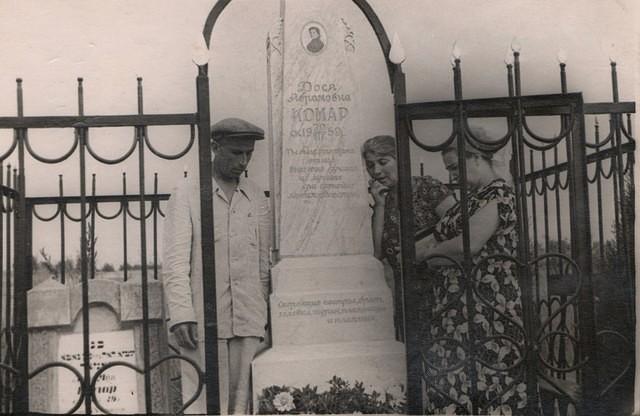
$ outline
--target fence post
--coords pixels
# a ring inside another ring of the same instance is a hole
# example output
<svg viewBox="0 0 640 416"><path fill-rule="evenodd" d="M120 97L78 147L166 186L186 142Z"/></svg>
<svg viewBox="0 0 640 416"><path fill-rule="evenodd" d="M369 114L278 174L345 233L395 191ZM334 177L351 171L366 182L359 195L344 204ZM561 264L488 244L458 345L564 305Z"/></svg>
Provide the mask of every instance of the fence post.
<svg viewBox="0 0 640 416"><path fill-rule="evenodd" d="M208 414L220 414L217 331L215 272L215 251L213 236L214 223L212 193L212 174L210 128L209 79L207 75L207 65L198 65L198 75L196 80L197 94L198 129L198 143L199 165L202 250L202 268L203 272L202 285L202 292L204 309L205 365L206 405Z"/></svg>
<svg viewBox="0 0 640 416"><path fill-rule="evenodd" d="M518 221L517 225L519 238L517 256L520 263L517 267L520 282L523 317L523 328L526 339L525 346L526 350L523 358L526 371L524 380L527 386L527 406L529 414L537 414L539 398L537 376L538 350L540 346L537 341L538 322L537 309L534 299L538 301L534 293L529 261L530 253L529 217L527 205L526 172L523 123L524 117L524 111L518 87L518 95L514 101L516 114L513 121L516 125L512 139L512 166L514 177L514 188L516 199L516 210L518 214Z"/></svg>
<svg viewBox="0 0 640 416"><path fill-rule="evenodd" d="M591 262L591 242L588 189L585 144L583 101L581 97L572 110L574 122L569 139L569 162L570 210L573 214L571 218L571 241L572 253L583 279L583 288L579 298L578 318L582 352L582 358L588 361L583 371L582 379L584 404L580 414L600 414L598 407L599 401L599 389L597 365L597 348Z"/></svg>
<svg viewBox="0 0 640 416"><path fill-rule="evenodd" d="M18 155L18 168L19 174L14 182L17 193L14 203L14 248L13 252L14 280L14 334L9 340L13 339L14 357L18 380L14 397L14 409L15 413L28 412L29 407L28 382L28 344L27 321L27 292L31 287L31 230L31 214L28 223L26 219L25 152L25 140L27 133L27 129L17 129ZM22 85L22 79L17 79L17 109L18 117L24 117L24 105ZM10 259L7 257L7 271L11 268ZM7 291L7 305L9 305L10 292ZM6 328L11 331L10 327Z"/></svg>
<svg viewBox="0 0 640 416"><path fill-rule="evenodd" d="M32 286L32 205L26 205L22 187L18 187L20 192L17 197L17 203L14 209L18 210L14 232L14 242L15 246L14 255L15 284L14 289L14 324L15 332L13 336L16 361L14 365L17 372L17 382L14 397L14 407L13 411L17 414L27 414L29 410L28 367L28 359L27 292Z"/></svg>
<svg viewBox="0 0 640 416"><path fill-rule="evenodd" d="M415 272L415 265L414 218L413 213L411 181L411 168L409 138L405 119L400 119L398 106L406 103L406 95L405 76L398 64L393 76L393 91L396 116L395 115L397 143L398 177L398 203L400 211L400 229L402 262L401 275L400 290L396 292L398 301L402 302L402 316L400 321L404 323L403 333L406 351L407 385L407 406L406 410L408 414L422 414L422 370L417 313L418 300L414 288L416 279Z"/></svg>

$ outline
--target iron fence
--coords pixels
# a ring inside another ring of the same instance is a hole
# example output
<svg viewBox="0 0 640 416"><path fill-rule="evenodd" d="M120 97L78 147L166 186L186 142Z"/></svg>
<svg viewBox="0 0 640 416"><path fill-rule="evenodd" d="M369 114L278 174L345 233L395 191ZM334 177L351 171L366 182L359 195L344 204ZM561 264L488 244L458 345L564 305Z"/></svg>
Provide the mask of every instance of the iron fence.
<svg viewBox="0 0 640 416"><path fill-rule="evenodd" d="M0 157L0 175L4 170L1 164L17 152L17 169L8 168L5 182L0 176L0 306L2 326L0 345L1 412L27 412L29 408L29 380L57 366L72 371L82 387L77 401L69 413L82 408L90 415L93 403L102 411L106 410L96 399L96 379L111 367L125 366L144 375L145 411L153 412L150 372L171 359L186 359L171 353L151 363L149 340L148 258L152 257L152 280L158 279L157 229L162 212L160 204L168 195L145 193L145 161L149 153L164 160L182 158L195 143L197 126L203 240L202 244L205 303L205 344L216 345L216 319L212 192L211 181L210 137L209 82L206 65L201 65L196 82L198 113L146 115L143 111L142 79L138 79L138 114L127 115L85 116L83 79L78 80L78 115L25 117L21 79L17 83L17 117L0 117L0 129L11 129L15 135L8 149ZM395 105L400 179L399 190L403 262L403 285L398 288L404 301L408 380L408 412L423 413L423 387L428 369L435 370L423 352L436 341L423 332L415 314L423 305L412 285L418 277L414 264L413 214L411 210L411 155L417 151L410 143L427 152L438 152L457 139L461 174L461 196L463 211L465 260L457 266L462 276L474 276L478 266L471 263L464 150L473 134L467 122L475 118L503 118L508 128L502 139L482 144L493 149L511 146L520 238L517 256L507 259L516 265L523 293L524 321L518 327L519 338L512 341L522 356L515 364L527 386L528 409L539 409L538 377L542 377L559 389L553 397L542 397L542 413L549 414L557 406L563 414L573 405L583 412L596 410L599 402L615 395L621 387L627 395L633 357L634 295L632 211L628 205L633 188L634 143L629 113L635 112L634 103L618 103L616 72L612 71L613 103L583 104L581 94L567 94L564 64L561 64L562 95L522 96L518 54L507 70L509 97L475 100L463 100L460 60L454 66L454 101L406 104L404 73L388 59L391 45L381 24L366 0L354 0L373 28L385 56ZM80 282L82 295L83 373L62 362L51 362L29 371L26 291L33 286L33 219L46 222L58 221L61 235L59 280L66 284L69 274L64 261L68 255L65 237L69 221L80 225ZM140 234L140 271L143 320L143 368L113 360L92 376L90 372L89 282L96 277L95 253L96 219L123 222L123 280L130 279L128 235L130 221L135 221ZM60 181L58 197L26 198L25 175L26 157L54 166L74 156L79 157L80 196L65 196ZM122 195L97 196L93 177L91 191L87 193L87 158L113 166L137 155L139 187L134 195L128 195L124 176ZM609 248L615 260L612 271L626 289L606 304L622 303L626 307L624 323L610 319L612 311L598 311L593 298L599 295L598 276L608 270L606 261ZM62 156L47 158L34 151L28 139L30 129L73 128L73 144ZM113 159L100 156L91 145L90 130L111 127L131 127L133 140L125 154ZM189 126L189 142L184 150L169 156L154 148L147 126ZM201 378L196 397L206 384L207 412L219 412L216 347L205 350L205 369L196 367ZM443 119L452 120L451 135L438 145L427 144L413 133L413 121ZM630 347L622 352L621 365L606 383L600 382L599 355L604 354L607 341L616 338ZM585 139L584 114L603 114L609 117L610 132L602 140L597 126L593 143ZM535 132L526 120L536 116L557 116L560 120L560 133L549 138ZM609 213L603 203L607 180L614 191L614 242L609 244L605 222ZM474 364L479 361L475 346L484 340L472 339L458 368L466 368L470 377L477 377ZM230 0L219 0L208 15L203 32L208 46L213 27ZM494 306L479 297L477 288L469 277L462 293L471 308L476 301L499 313ZM557 381L574 381L583 391L584 403L574 400ZM107 214L99 207L103 204L119 204L116 214ZM471 408L474 413L483 411L473 390ZM54 215L43 215L37 207L55 206ZM563 207L569 206L569 224L561 222ZM435 369L436 377L445 377L452 369ZM151 233L153 253L149 256L146 238ZM80 216L73 216L67 207L79 206ZM139 203L139 213L134 213L129 203ZM440 396L455 403L447 392L439 392ZM595 247L591 244L593 233L598 235ZM588 197L595 191L595 207ZM549 218L557 218L554 229Z"/></svg>
<svg viewBox="0 0 640 416"><path fill-rule="evenodd" d="M145 194L145 159L149 154L164 160L176 160L186 155L195 143L197 125L199 134L200 172L209 178L210 166L208 95L208 77L201 71L197 80L199 113L144 115L142 79L137 80L138 113L134 115L89 116L84 114L84 81L79 77L77 86L78 116L25 116L23 110L22 80L17 80L18 117L0 117L0 128L14 130L13 141L0 159L4 161L17 151L18 167L13 174L13 192L10 181L3 189L3 214L0 219L0 228L7 231L3 245L8 263L15 252L14 268L8 267L3 276L6 289L2 298L5 302L2 351L5 357L2 366L3 391L12 383L11 395L3 396L2 411L29 412L29 381L44 372L64 368L74 374L81 386L78 399L72 408L59 411L72 413L81 408L89 415L92 411L92 401L99 411L106 412L105 405L96 399L96 381L103 373L116 366L125 366L141 374L144 379L144 412L153 412L151 371L170 360L186 360L194 366L201 379L198 394L204 388L205 374L198 364L178 354L162 356L151 362L149 318L149 279L159 279L158 236L158 219L164 215L160 202L168 199L169 195L157 193L157 174L154 180L154 194ZM82 372L64 362L52 361L31 369L29 363L26 293L33 285L33 220L44 222L59 221L60 265L54 272L61 284L69 283L67 236L70 222L80 225L80 245L78 282L81 291L82 349ZM136 222L140 238L140 277L142 308L142 369L123 361L114 360L102 366L95 374L91 374L90 351L91 318L89 312L89 282L96 277L95 251L96 219L103 221L122 221L122 234L123 281L129 280L131 273L129 262L131 221ZM59 196L25 198L25 167L27 155L41 163L57 165L76 155L79 161L80 196L64 196L62 178L59 178ZM138 188L135 194L127 194L126 177L123 173L121 195L96 195L96 175L91 178L91 191L87 192L87 158L92 158L102 164L116 165L136 156L138 164ZM134 135L131 144L123 155L113 158L102 157L92 146L90 130L108 127L130 127ZM36 152L29 141L30 129L69 128L73 130L73 143L60 157L46 157ZM164 154L155 147L148 133L147 126L188 126L190 132L188 144L176 154ZM212 209L209 215L202 215L203 227L213 228ZM213 273L213 252L203 260L209 272ZM107 204L119 204L116 213L106 213L103 208ZM217 383L217 371L208 371L209 385ZM53 214L43 215L39 209L45 206L55 207ZM212 298L213 312L207 317L215 322L215 296ZM74 215L69 208L73 205L79 207L79 215ZM189 406L188 402L172 409L177 412ZM151 238L151 257L147 252L147 238ZM210 365L217 367L217 351L211 351L215 359ZM205 241L213 238L212 233L203 233ZM215 293L211 287L205 287L205 293ZM139 205L138 213L131 207L132 203Z"/></svg>
<svg viewBox="0 0 640 416"><path fill-rule="evenodd" d="M596 314L594 296L604 296L594 289L591 230L598 229L598 248L601 253L607 243L602 220L615 215L615 248L620 280L625 282L624 299L607 299L608 306L618 303L633 305L633 277L629 242L633 241L631 227L628 189L634 189L629 175L633 168L633 140L630 133L631 117L627 115L627 127L622 122L622 114L635 112L634 103L617 103L617 88L613 63L614 103L583 104L581 94L567 93L565 65L561 64L561 95L522 96L518 52L514 52L514 63L507 65L508 98L463 100L460 59L454 59L454 101L397 105L398 158L400 179L401 235L413 236L410 177L417 169L410 164L419 152L440 152L457 142L464 262L458 263L451 259L465 288L439 311L431 310L414 286L421 279L434 279L433 273L416 270L413 238L402 238L404 307L408 355L408 389L409 411L414 414L427 411L427 386L441 402L472 414L483 414L500 405L502 398L515 394L519 382L526 383L527 413L566 414L572 407L581 414L597 413L600 406L613 404L603 400L615 385L626 397L625 407L629 405L634 386L627 381L621 388L620 381L633 365L632 335L609 328L617 316L609 312ZM502 255L492 255L474 265L470 249L469 210L467 196L468 183L465 167L465 145L491 151L510 148L519 233L518 256L507 259ZM514 322L516 337L499 334L478 337L469 331L469 341L464 345L448 337L432 337L428 326L456 312L456 301L464 300L470 312L479 304L491 311L495 320L506 318L496 305L481 295L478 281L474 279L485 261L509 260L517 270L522 296L522 323ZM498 339L511 343L520 357L504 372L514 381L498 387L499 394L490 402L483 401L477 387L484 377L476 372L478 364L500 374L500 368L487 363L480 352L483 346ZM630 347L617 352L623 364L605 384L600 377L604 370L598 355L606 352L594 340L614 337ZM416 120L448 120L452 123L450 136L438 140L415 137L413 124ZM585 114L609 114L611 129L606 140L586 141ZM507 130L501 137L487 141L475 135L469 125L470 120L503 119ZM440 382L461 369L471 380L465 401L461 402L457 392L439 389ZM445 368L438 367L429 352L434 346L461 350L461 358ZM551 116L559 121L560 133L548 137L537 132L535 118ZM615 212L603 210L602 178L613 180ZM590 183L597 187L595 204L589 198ZM612 160L608 174L601 167L605 160ZM626 319L632 328L633 316L630 310ZM628 188L621 186L626 172ZM593 205L598 205L596 214L591 214Z"/></svg>
<svg viewBox="0 0 640 416"><path fill-rule="evenodd" d="M16 180L16 171L12 171L11 166L6 167L6 178L3 174L5 167L0 164L0 306L0 413L10 413L14 410L13 401L13 395L17 379L17 357L14 339L15 302L13 296L16 278L13 254L15 231L14 227L17 203L19 196L16 190L12 188Z"/></svg>

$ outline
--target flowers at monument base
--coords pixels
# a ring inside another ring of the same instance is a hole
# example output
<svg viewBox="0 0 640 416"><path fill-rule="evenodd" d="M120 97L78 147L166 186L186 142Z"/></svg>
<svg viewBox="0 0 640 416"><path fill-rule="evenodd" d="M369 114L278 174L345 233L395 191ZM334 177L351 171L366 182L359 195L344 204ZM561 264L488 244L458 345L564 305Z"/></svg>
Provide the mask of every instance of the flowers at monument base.
<svg viewBox="0 0 640 416"><path fill-rule="evenodd" d="M386 398L392 406L403 406L405 398L404 386L401 384L396 384L389 386L386 390Z"/></svg>
<svg viewBox="0 0 640 416"><path fill-rule="evenodd" d="M283 413L295 409L294 400L292 395L288 391L279 392L275 397L272 402L277 411Z"/></svg>
<svg viewBox="0 0 640 416"><path fill-rule="evenodd" d="M301 388L289 386L271 386L263 389L258 398L258 414L400 414L405 413L405 400L404 385L392 385L382 394L376 391L366 391L362 382L356 381L353 385L335 375L329 382L329 390L319 391L318 386L307 385Z"/></svg>

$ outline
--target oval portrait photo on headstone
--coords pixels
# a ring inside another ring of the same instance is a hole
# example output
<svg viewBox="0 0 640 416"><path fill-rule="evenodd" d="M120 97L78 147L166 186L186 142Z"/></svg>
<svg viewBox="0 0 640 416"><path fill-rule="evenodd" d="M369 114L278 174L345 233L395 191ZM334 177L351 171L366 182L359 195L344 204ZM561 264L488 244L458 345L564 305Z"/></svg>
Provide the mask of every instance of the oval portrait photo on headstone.
<svg viewBox="0 0 640 416"><path fill-rule="evenodd" d="M326 30L321 24L315 21L310 21L304 25L300 34L302 47L310 54L317 55L323 52L326 46L327 41Z"/></svg>

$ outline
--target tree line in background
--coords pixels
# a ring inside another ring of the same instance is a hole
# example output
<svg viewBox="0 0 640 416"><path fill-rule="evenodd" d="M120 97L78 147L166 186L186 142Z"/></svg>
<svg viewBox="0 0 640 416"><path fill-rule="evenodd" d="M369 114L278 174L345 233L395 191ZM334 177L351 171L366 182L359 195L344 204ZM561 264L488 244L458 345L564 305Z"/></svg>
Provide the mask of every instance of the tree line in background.
<svg viewBox="0 0 640 416"><path fill-rule="evenodd" d="M619 209L621 213L619 221L611 226L610 237L599 243L597 232L591 235L592 243L591 247L592 269L594 273L619 271L624 270L626 261L630 265L635 264L634 224L635 220L635 191L632 179L629 175L625 175L624 192L621 205ZM561 253L571 257L571 242L564 237L561 242L556 240L544 241L538 241L537 250L538 256L548 253ZM560 275L567 273L567 262L556 258L552 258L547 261L550 266L550 273ZM529 245L531 259L536 257L534 244L532 240ZM591 206L591 217L596 221L597 211ZM561 265L565 270L560 269Z"/></svg>
<svg viewBox="0 0 640 416"><path fill-rule="evenodd" d="M49 274L55 280L61 281L63 267L66 281L75 282L79 282L81 278L82 257L80 252L77 252L74 258L66 258L64 264L60 261L55 262L43 246L39 252L39 256L32 256L32 268L33 272L43 271ZM86 236L88 242L86 251L87 265L88 272L91 273L92 264L94 268L93 272L100 273L108 273L116 271L116 265L106 262L100 267L98 267L98 254L97 247L98 237L94 236L90 225L88 225ZM142 264L133 264L127 263L127 271L142 270ZM117 268L118 271L124 271L126 265L120 264ZM148 265L147 269L153 269L154 265ZM158 268L162 267L159 263Z"/></svg>
<svg viewBox="0 0 640 416"><path fill-rule="evenodd" d="M624 225L621 220L612 226L612 237L601 243L597 241L597 236L592 235L592 264L593 272L597 274L601 272L618 272L625 269L624 262L628 261L629 266L635 264L634 224L635 220L635 190L630 175L625 175L624 192L620 208L626 220ZM91 225L88 223L86 237L88 242L86 255L89 273L93 264L96 272L109 272L122 271L126 268L123 263L118 266L107 262L98 268L98 237L94 235ZM61 261L55 262L43 246L39 252L39 256L32 257L32 268L34 272L44 270L56 279L60 279L63 266ZM570 242L564 238L561 242L550 240L547 244L543 241L538 242L538 255L546 253L563 253L571 256ZM568 263L557 258L551 258L539 267L549 267L550 274L561 276L571 272L567 269ZM70 274L72 278L80 275L81 267L81 254L77 252L75 258L67 258L64 263L65 277ZM143 265L127 263L127 270L140 270ZM530 245L530 254L531 258L535 257L533 241ZM620 246L626 240L626 249ZM626 256L622 254L622 250L626 251ZM153 269L153 265L148 265L149 269ZM592 211L592 217L596 214ZM159 263L158 268L162 267Z"/></svg>

